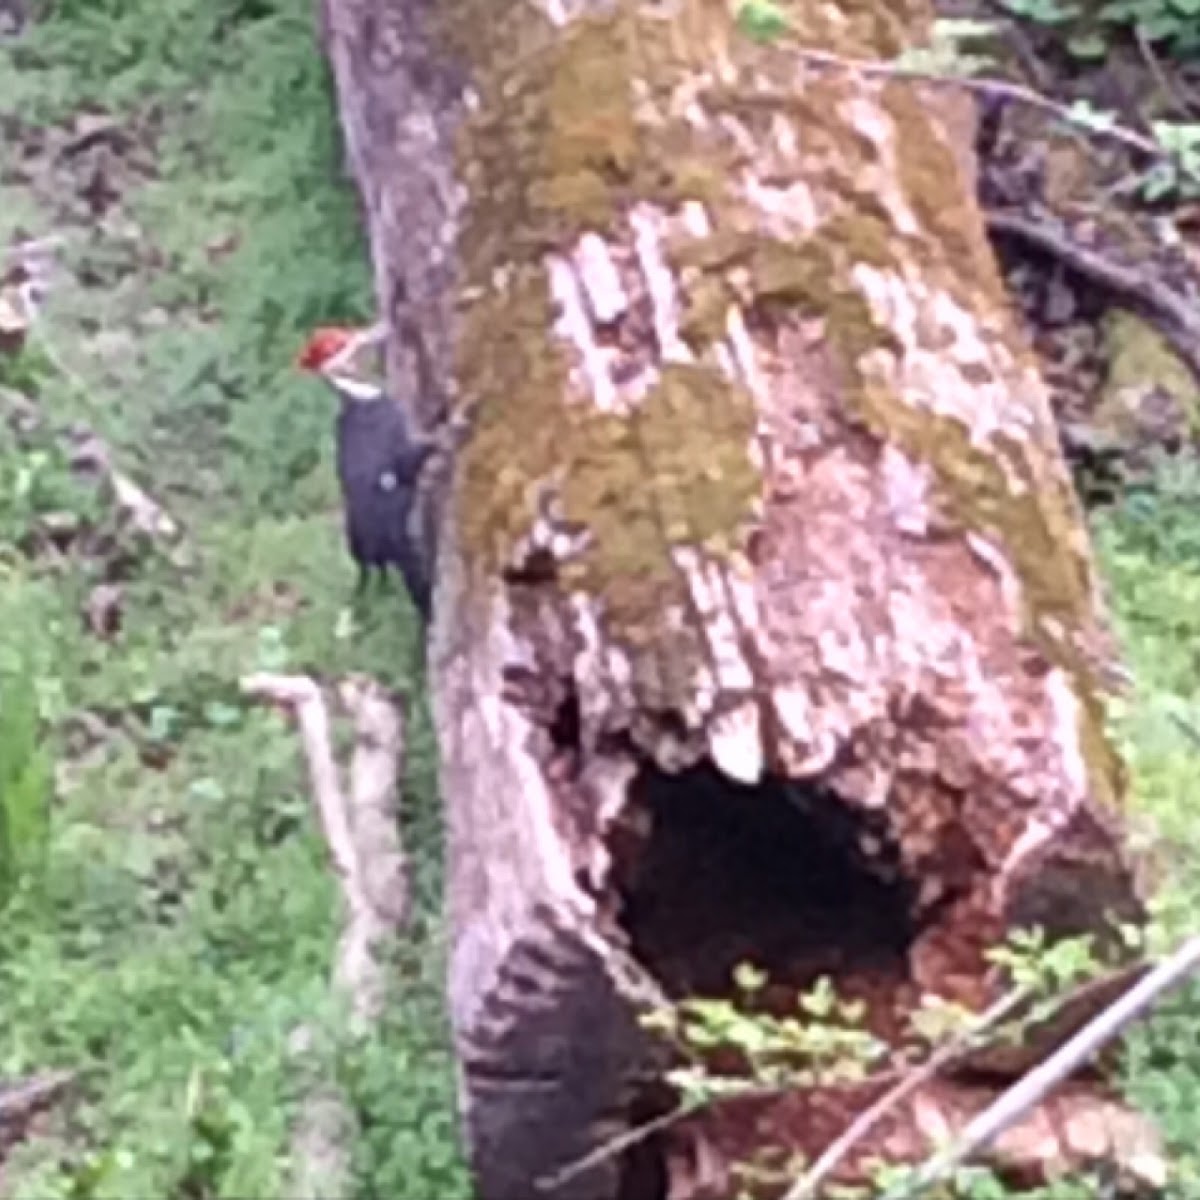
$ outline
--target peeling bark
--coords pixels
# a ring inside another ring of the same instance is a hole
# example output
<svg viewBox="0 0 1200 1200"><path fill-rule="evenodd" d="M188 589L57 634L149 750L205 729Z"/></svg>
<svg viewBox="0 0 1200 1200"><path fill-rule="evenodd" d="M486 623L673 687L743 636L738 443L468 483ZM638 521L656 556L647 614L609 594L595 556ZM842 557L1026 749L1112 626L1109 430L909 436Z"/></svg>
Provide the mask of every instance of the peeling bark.
<svg viewBox="0 0 1200 1200"><path fill-rule="evenodd" d="M728 992L733 966L749 958L766 967L783 1003L823 974L867 1001L872 1027L893 1038L922 992L983 1006L996 994L982 954L1013 925L1041 923L1057 934L1100 930L1107 913L1135 919L1141 910L1120 840L1121 771L1103 726L1103 696L1114 672L1089 546L1036 368L1013 323L974 199L968 120L917 84L836 69L742 37L724 4L457 0L326 0L326 39L352 164L363 196L397 397L430 422L469 407L470 430L434 495L439 552L430 663L449 836L450 998L468 1143L484 1200L526 1200L541 1180L663 1105L654 1054L634 1020L638 1008L671 997ZM589 1200L693 1194L666 1177L683 1144L726 1159L731 1125L714 1114L568 1181L552 1194ZM889 56L926 29L929 13L913 3L788 5L810 49L855 58ZM817 1100L785 1096L763 1125L784 1134Z"/></svg>

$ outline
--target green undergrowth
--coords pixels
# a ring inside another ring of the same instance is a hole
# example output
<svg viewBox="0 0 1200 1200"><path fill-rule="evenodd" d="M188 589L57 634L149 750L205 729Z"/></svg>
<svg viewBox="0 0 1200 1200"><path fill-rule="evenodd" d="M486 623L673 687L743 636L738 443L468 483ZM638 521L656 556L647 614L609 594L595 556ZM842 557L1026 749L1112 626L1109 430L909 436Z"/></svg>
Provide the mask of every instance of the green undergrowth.
<svg viewBox="0 0 1200 1200"><path fill-rule="evenodd" d="M354 574L342 546L332 468L330 398L290 368L297 345L314 323L362 319L371 309L370 285L307 0L59 0L18 40L0 49L0 240L56 234L65 240L44 316L24 354L0 358L0 384L34 399L44 426L19 440L0 427L0 1081L61 1069L75 1075L66 1098L8 1158L0 1143L0 1194L19 1200L247 1200L285 1195L295 1106L314 1077L341 1081L360 1124L354 1167L359 1196L465 1196L441 993L439 829L429 717L417 698L415 628L397 590L351 605ZM252 670L370 673L412 693L404 833L416 875L417 929L395 966L396 996L382 1030L362 1044L350 1039L328 988L339 906L313 816L296 734L281 717L243 702L236 682ZM56 431L81 420L101 433L122 468L164 505L185 531L180 546L145 547L112 525L104 504L70 475ZM111 119L118 130L101 164L40 166L38 140L70 135L82 117ZM99 637L83 619L97 584L119 581L119 632ZM69 201L102 168L115 199L90 221ZM73 532L66 549L42 544L65 519ZM314 1041L302 1055L294 1047L302 1025Z"/></svg>
<svg viewBox="0 0 1200 1200"><path fill-rule="evenodd" d="M1095 521L1097 542L1109 587L1108 596L1136 684L1116 718L1125 756L1132 770L1136 843L1153 856L1159 882L1154 915L1160 951L1195 931L1200 905L1200 856L1195 852L1196 783L1200 776L1200 469L1194 464L1164 464L1152 482L1134 491ZM1130 1096L1158 1119L1172 1151L1178 1177L1172 1195L1179 1200L1200 1198L1200 1062L1200 985L1192 985L1167 1000L1152 1019L1136 1028L1127 1043L1125 1076Z"/></svg>

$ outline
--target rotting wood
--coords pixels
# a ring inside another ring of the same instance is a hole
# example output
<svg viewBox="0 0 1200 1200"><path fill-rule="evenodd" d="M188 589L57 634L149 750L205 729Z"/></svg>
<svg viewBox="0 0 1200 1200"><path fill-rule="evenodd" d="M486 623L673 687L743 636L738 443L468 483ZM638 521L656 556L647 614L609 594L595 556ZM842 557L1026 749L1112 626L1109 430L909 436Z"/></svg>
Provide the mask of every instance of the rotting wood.
<svg viewBox="0 0 1200 1200"><path fill-rule="evenodd" d="M973 193L969 137L943 94L892 77L852 78L740 36L726 5L677 0L667 21L655 5L417 0L325 0L324 38L367 223L381 314L390 325L393 393L429 423L468 403L473 419L440 493L438 575L429 661L449 843L450 1003L467 1140L482 1200L528 1200L545 1180L672 1103L635 1013L665 997L729 993L733 965L750 958L767 969L781 1007L821 974L867 1003L871 1028L894 1042L923 991L983 1009L1004 984L986 967L985 948L1015 925L1045 924L1053 935L1102 930L1105 913L1136 921L1141 905L1121 843L1122 772L1104 727L1103 697L1117 675L1086 535L1035 365L1013 322ZM811 1095L707 1112L548 1192L568 1200L637 1200L707 1194L687 1172L769 1144L818 1152L870 1098ZM890 57L929 27L925 4L793 5L809 51L846 58ZM926 1102L916 1126L888 1134L898 1153L920 1156L938 1122ZM985 1088L967 1104L946 1080L944 1110L970 1113L987 1103Z"/></svg>

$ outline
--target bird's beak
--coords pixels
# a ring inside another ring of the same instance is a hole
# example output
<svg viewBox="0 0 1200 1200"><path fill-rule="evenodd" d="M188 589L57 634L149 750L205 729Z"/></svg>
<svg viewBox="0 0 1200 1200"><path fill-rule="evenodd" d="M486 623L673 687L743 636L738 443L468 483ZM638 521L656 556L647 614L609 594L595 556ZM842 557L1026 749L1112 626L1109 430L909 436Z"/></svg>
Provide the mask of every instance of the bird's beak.
<svg viewBox="0 0 1200 1200"><path fill-rule="evenodd" d="M388 331L387 323L379 321L361 332L362 343L364 347L382 344L386 339Z"/></svg>
<svg viewBox="0 0 1200 1200"><path fill-rule="evenodd" d="M324 368L327 373L345 371L366 350L382 345L387 338L387 326L380 321L355 334L340 351L324 364Z"/></svg>

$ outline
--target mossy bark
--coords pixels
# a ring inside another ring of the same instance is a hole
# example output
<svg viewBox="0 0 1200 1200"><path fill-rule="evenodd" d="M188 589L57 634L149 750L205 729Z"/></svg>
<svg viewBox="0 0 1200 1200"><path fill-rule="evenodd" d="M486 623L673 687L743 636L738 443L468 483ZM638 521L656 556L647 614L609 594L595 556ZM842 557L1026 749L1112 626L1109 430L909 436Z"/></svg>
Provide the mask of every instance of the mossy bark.
<svg viewBox="0 0 1200 1200"><path fill-rule="evenodd" d="M939 92L818 62L813 54L885 58L924 34L931 15L918 0L785 4L796 33L764 45L743 34L726 2L327 0L329 50L372 239L380 301L393 324L396 393L430 421L457 407L470 428L438 491L439 565L430 665L450 851L451 1001L468 1133L482 1196L514 1200L628 1122L645 1049L630 1014L677 985L630 926L638 869L655 837L661 780L710 769L737 795L815 788L847 816L868 866L909 888L909 936L876 1002L893 1013L926 991L980 1005L990 995L984 949L1017 922L1075 933L1139 911L1116 824L1124 782L1103 723L1110 654L1091 555L1037 371L1013 321L975 203L968 120ZM668 1146L658 1167L632 1174L615 1156L554 1192L567 1197L665 1196ZM783 965L801 985L816 959Z"/></svg>

